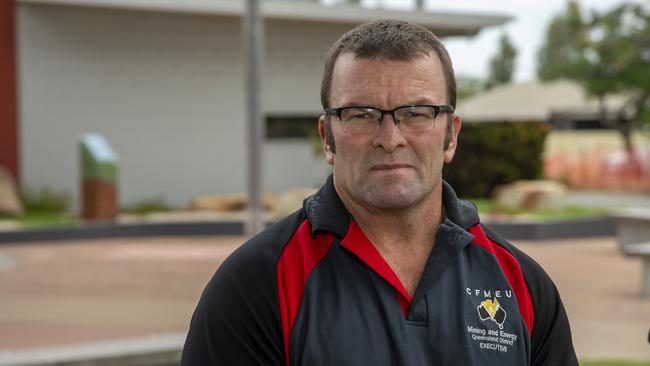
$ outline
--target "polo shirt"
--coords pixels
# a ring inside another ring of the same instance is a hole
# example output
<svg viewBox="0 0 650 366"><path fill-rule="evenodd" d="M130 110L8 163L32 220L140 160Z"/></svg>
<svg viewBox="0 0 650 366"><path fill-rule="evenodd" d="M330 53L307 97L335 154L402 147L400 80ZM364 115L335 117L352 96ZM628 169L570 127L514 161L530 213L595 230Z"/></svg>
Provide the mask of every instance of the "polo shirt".
<svg viewBox="0 0 650 366"><path fill-rule="evenodd" d="M435 242L414 295L410 296L396 275L345 208L337 194L331 176L316 194L304 200L303 208L247 241L225 260L205 288L192 318L181 361L182 366L213 365L414 365L578 365L572 344L569 323L556 287L541 267L525 254L480 223L476 208L472 203L458 199L452 188L444 181L442 195L445 217L438 229Z"/></svg>

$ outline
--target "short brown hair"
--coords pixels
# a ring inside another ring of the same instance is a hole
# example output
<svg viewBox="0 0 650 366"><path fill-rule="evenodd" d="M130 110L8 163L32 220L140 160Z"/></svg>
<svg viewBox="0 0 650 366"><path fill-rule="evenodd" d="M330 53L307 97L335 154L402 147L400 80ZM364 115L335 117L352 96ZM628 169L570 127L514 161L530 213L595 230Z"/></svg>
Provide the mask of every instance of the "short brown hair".
<svg viewBox="0 0 650 366"><path fill-rule="evenodd" d="M363 24L349 31L336 41L327 53L321 85L321 102L324 109L330 108L329 101L333 71L336 61L341 54L352 53L355 57L363 59L384 59L396 61L410 61L419 57L423 57L434 51L441 61L448 99L447 103L455 108L457 96L456 91L456 81L450 57L442 42L430 31L420 26L400 20L389 19L373 21ZM451 139L452 128L451 123L452 115L449 113L444 148L447 149ZM325 130L332 152L336 151L333 135L329 121Z"/></svg>
<svg viewBox="0 0 650 366"><path fill-rule="evenodd" d="M451 61L446 49L440 40L430 31L420 26L399 20L388 19L369 22L361 25L345 33L329 50L326 57L323 76L321 84L321 101L323 108L329 108L330 91L333 72L336 61L341 54L351 53L358 58L365 59L384 59L398 61L410 61L419 57L423 57L434 51L440 59L443 70L447 92L448 104L456 108L456 81Z"/></svg>

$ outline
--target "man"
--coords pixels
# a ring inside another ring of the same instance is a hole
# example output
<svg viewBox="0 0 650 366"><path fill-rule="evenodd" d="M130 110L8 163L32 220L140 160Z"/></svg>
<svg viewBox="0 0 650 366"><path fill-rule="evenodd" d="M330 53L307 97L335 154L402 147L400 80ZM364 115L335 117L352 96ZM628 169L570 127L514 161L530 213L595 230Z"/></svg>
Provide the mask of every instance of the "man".
<svg viewBox="0 0 650 366"><path fill-rule="evenodd" d="M428 30L402 21L386 20L367 23L349 32L336 42L327 56L321 91L324 114L317 122L327 161L333 168L333 174L319 192L305 200L303 208L244 244L224 262L206 288L193 317L182 358L183 365L577 365L567 318L556 288L540 267L531 259L482 225L473 204L459 200L442 178L442 164L452 162L462 121L454 112L456 100L455 80L449 56L440 41Z"/></svg>

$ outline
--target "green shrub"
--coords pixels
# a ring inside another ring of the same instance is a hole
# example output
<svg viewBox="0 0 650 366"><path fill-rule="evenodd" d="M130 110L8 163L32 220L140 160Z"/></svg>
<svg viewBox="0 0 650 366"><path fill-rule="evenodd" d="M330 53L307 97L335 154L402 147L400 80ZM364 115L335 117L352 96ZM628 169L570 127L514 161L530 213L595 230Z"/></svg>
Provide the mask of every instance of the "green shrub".
<svg viewBox="0 0 650 366"><path fill-rule="evenodd" d="M542 175L542 154L544 146L544 140L547 134L547 126L541 123L527 122L525 123L493 123L467 124L463 125L459 138L456 154L452 163L446 165L443 171L443 176L452 186L460 197L488 197L495 186L523 179L539 179Z"/></svg>
<svg viewBox="0 0 650 366"><path fill-rule="evenodd" d="M29 187L22 188L22 200L25 210L29 212L50 213L61 213L67 211L71 203L71 198L70 194L64 191L57 191L47 187L43 187L36 189Z"/></svg>
<svg viewBox="0 0 650 366"><path fill-rule="evenodd" d="M154 198L141 200L136 202L129 206L123 208L122 211L128 213L138 215L143 215L156 212L164 212L171 211L173 208L165 202L162 197L156 197Z"/></svg>

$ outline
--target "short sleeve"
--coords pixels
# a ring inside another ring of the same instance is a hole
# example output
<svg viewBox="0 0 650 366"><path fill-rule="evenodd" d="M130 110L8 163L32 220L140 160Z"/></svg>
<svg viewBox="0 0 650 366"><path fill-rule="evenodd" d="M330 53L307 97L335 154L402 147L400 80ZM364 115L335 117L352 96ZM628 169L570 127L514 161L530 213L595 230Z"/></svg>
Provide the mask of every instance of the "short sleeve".
<svg viewBox="0 0 650 366"><path fill-rule="evenodd" d="M526 254L502 238L488 227L482 224L486 233L490 238L499 243L512 254L519 263L532 300L534 316L534 323L531 338L531 366L577 366L578 363L573 346L569 321L558 291L552 280L539 264Z"/></svg>
<svg viewBox="0 0 650 366"><path fill-rule="evenodd" d="M193 315L182 355L181 366L233 365L248 366L258 365L279 366L284 365L281 331L277 305L277 286L275 282L272 254L268 253L269 248L262 248L260 241L245 243L225 261L206 286Z"/></svg>
<svg viewBox="0 0 650 366"><path fill-rule="evenodd" d="M530 290L535 316L535 321L531 338L531 365L549 365L579 365L573 347L569 321L558 291L553 282L537 263L528 258L531 263L526 264L522 269Z"/></svg>

